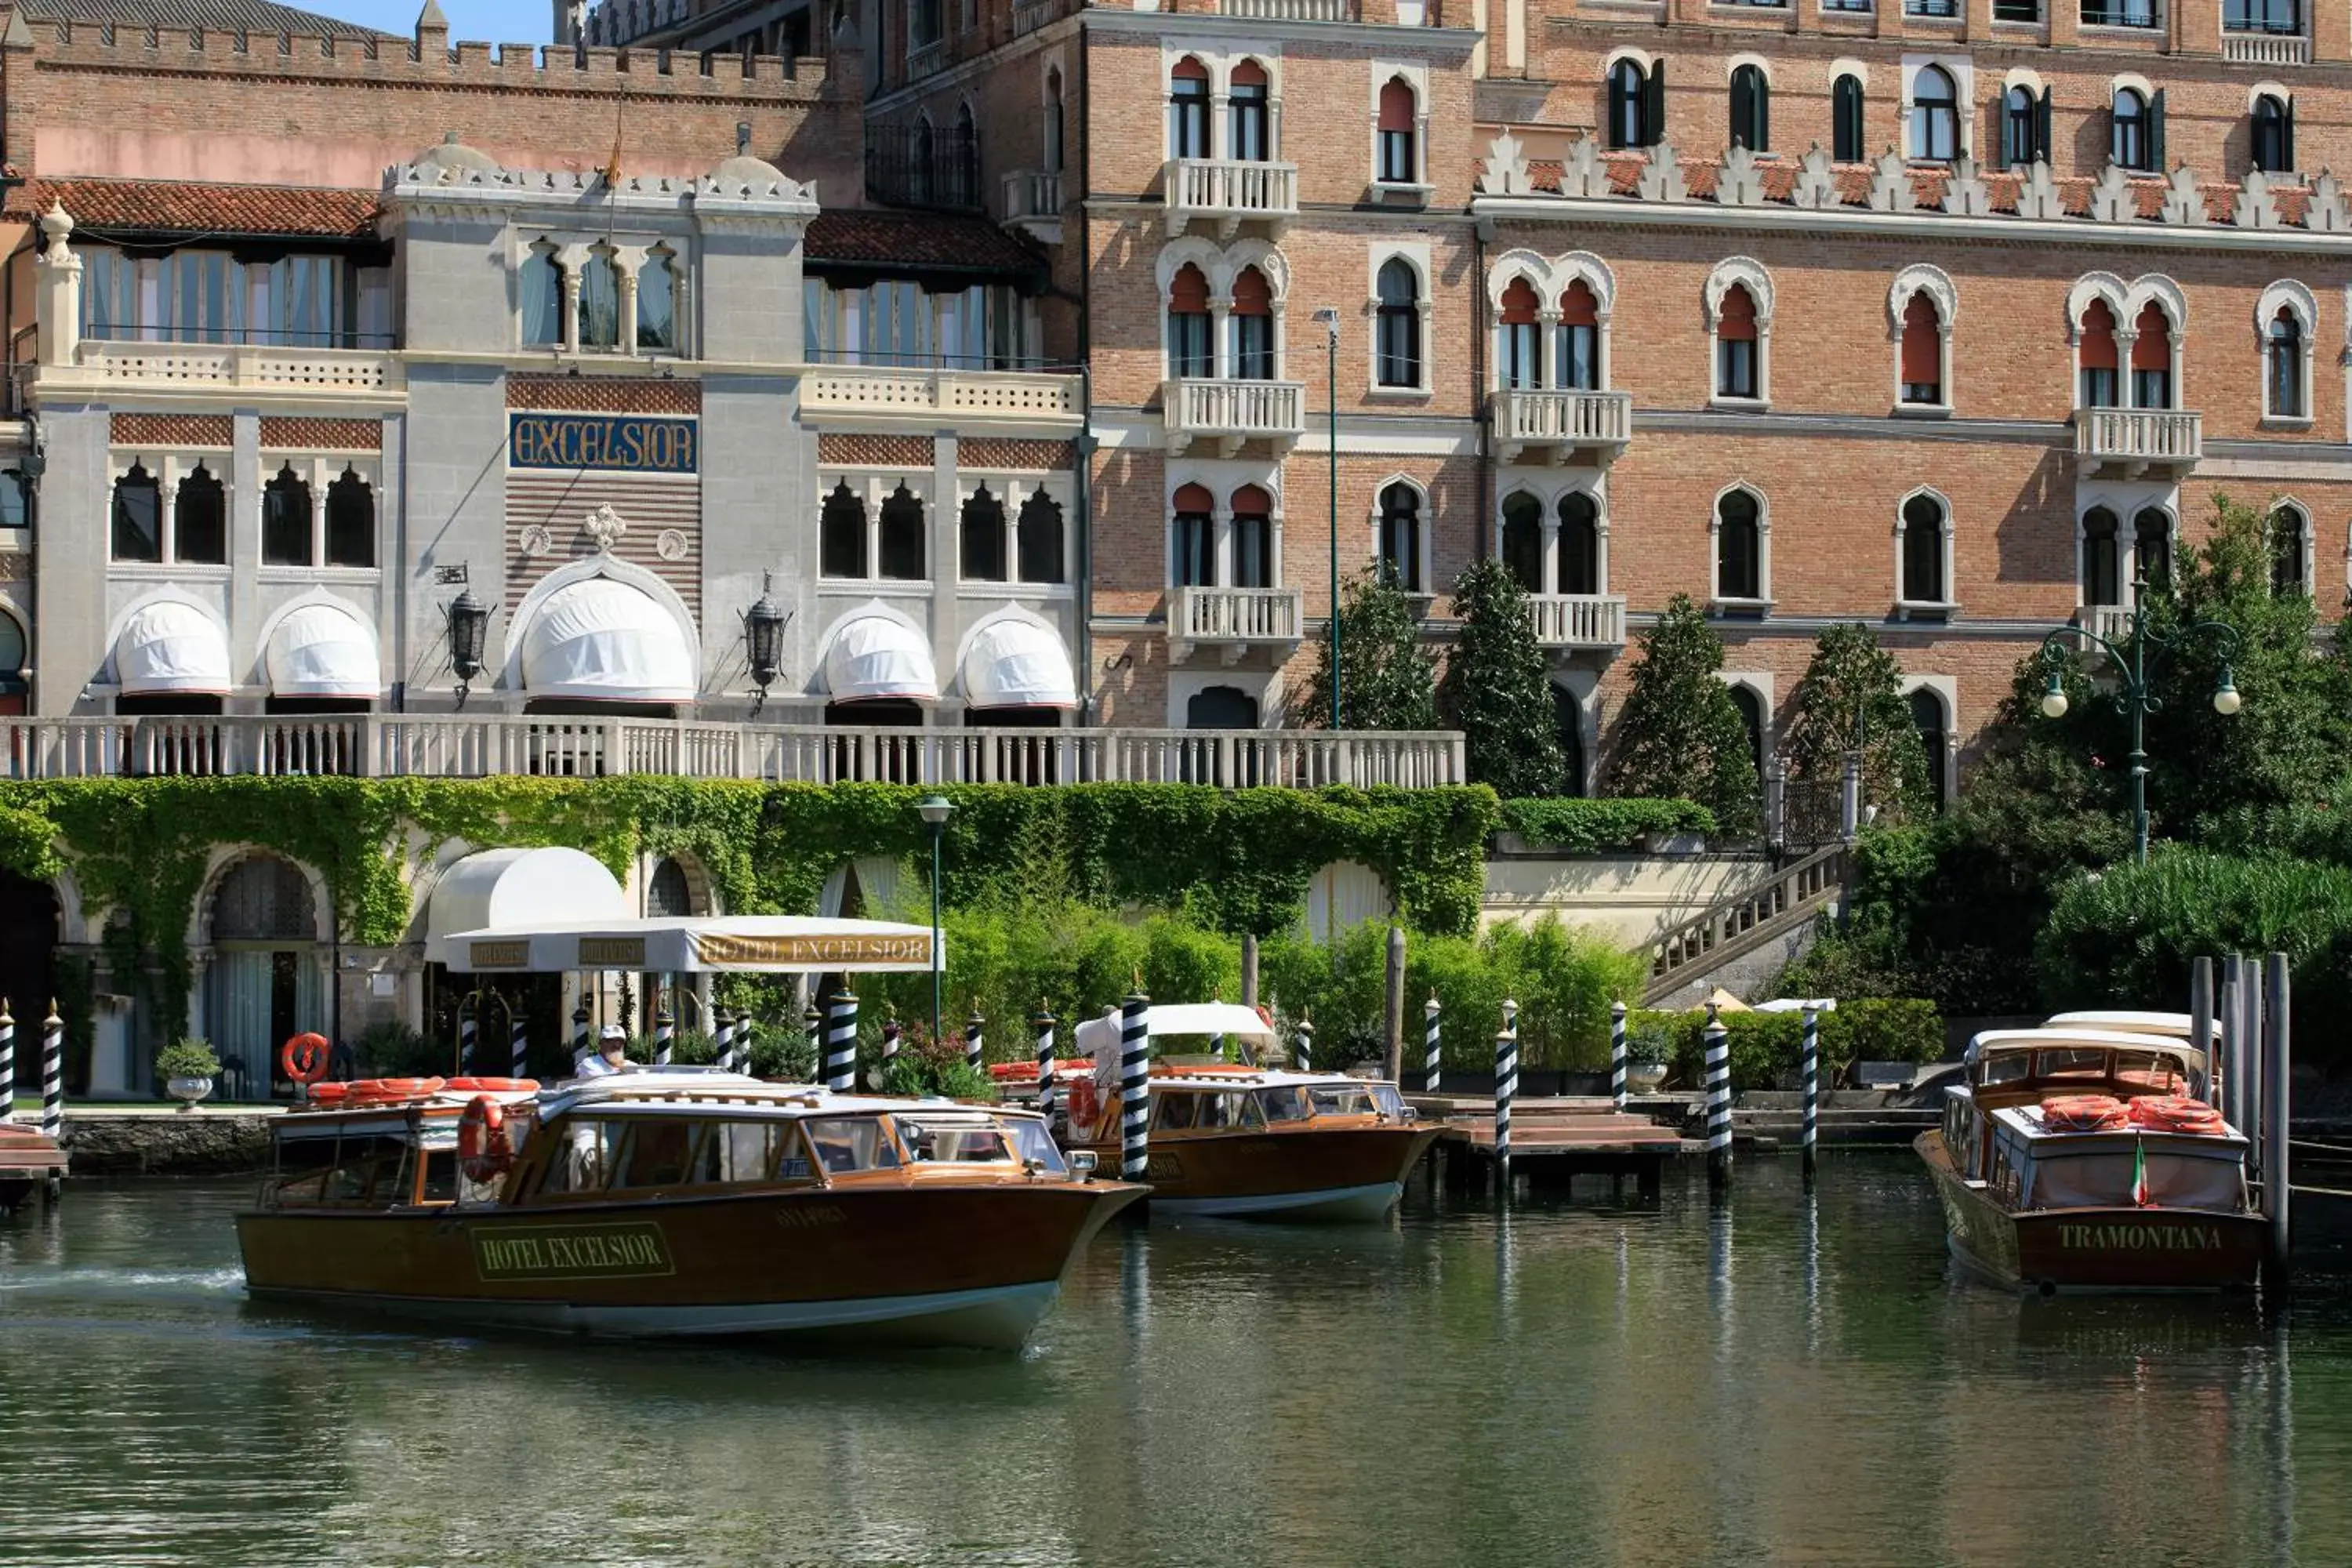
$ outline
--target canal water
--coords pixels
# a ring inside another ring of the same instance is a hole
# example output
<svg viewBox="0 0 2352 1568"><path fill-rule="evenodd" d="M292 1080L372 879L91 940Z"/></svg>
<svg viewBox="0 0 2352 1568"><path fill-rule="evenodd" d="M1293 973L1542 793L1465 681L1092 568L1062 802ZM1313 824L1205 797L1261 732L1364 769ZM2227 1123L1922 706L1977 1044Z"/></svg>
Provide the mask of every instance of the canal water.
<svg viewBox="0 0 2352 1568"><path fill-rule="evenodd" d="M244 1184L78 1185L57 1216L0 1220L0 1563L42 1564L2328 1564L2352 1560L2352 1305L2312 1293L2268 1318L2250 1305L2155 1299L2020 1300L1948 1276L1933 1196L1907 1154L1832 1156L1810 1201L1790 1160L1748 1165L1727 1206L1671 1177L1661 1202L1610 1202L1605 1183L1512 1211L1416 1187L1390 1226L1309 1230L1212 1222L1114 1228L1097 1240L1025 1356L911 1352L881 1359L452 1336L245 1303L229 1222Z"/></svg>

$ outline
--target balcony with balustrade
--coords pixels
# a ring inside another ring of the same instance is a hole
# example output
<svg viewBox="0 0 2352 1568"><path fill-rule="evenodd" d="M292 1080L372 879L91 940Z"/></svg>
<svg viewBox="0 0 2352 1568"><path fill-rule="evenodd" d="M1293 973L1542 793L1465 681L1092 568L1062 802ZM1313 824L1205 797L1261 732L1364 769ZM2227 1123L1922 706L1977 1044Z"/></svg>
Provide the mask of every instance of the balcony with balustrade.
<svg viewBox="0 0 2352 1568"><path fill-rule="evenodd" d="M1622 595L1530 595L1528 601L1537 643L1555 656L1588 652L1615 653L1624 647L1626 621L1625 600Z"/></svg>
<svg viewBox="0 0 2352 1568"><path fill-rule="evenodd" d="M2201 413L2177 410L2083 407L2075 409L2076 455L2086 477L2133 479L2153 476L2178 479L2193 470L2202 456Z"/></svg>
<svg viewBox="0 0 2352 1568"><path fill-rule="evenodd" d="M1630 440L1632 411L1631 393L1570 389L1503 389L1494 394L1493 419L1498 462L1507 465L1529 460L1607 466Z"/></svg>
<svg viewBox="0 0 2352 1568"><path fill-rule="evenodd" d="M1296 164L1231 159L1174 158L1166 164L1164 193L1170 235L1180 235L1195 223L1213 227L1221 239L1234 238L1244 223L1257 225L1272 238L1297 216L1297 173Z"/></svg>
<svg viewBox="0 0 2352 1568"><path fill-rule="evenodd" d="M1177 587L1171 595L1168 623L1171 663L1187 662L1198 653L1207 653L1231 666L1254 650L1269 650L1277 660L1287 658L1302 639L1304 621L1302 595L1298 588Z"/></svg>
<svg viewBox="0 0 2352 1568"><path fill-rule="evenodd" d="M378 350L83 339L74 344L68 363L39 364L30 378L26 399L37 405L50 400L90 398L106 402L127 397L154 405L216 405L226 395L261 406L381 410L402 405L405 397L404 370L396 353Z"/></svg>
<svg viewBox="0 0 2352 1568"><path fill-rule="evenodd" d="M801 411L806 417L820 417L827 429L934 431L946 422L970 433L1068 435L1082 423L1082 380L1077 376L1041 373L828 364L810 367L800 383Z"/></svg>
<svg viewBox="0 0 2352 1568"><path fill-rule="evenodd" d="M1062 237L1063 181L1059 171L1022 170L1004 174L1001 182L999 221L1006 226L1019 230L1045 244L1059 244Z"/></svg>
<svg viewBox="0 0 2352 1568"><path fill-rule="evenodd" d="M1287 452L1303 436L1305 428L1305 389L1301 383L1218 378L1179 378L1163 383L1163 407L1168 449L1172 456L1188 450L1195 442L1213 443L1223 457L1234 457L1253 442L1263 444L1276 457Z"/></svg>
<svg viewBox="0 0 2352 1568"><path fill-rule="evenodd" d="M0 719L0 779L30 780L94 777L229 776L482 777L507 774L584 778L623 773L826 784L861 780L920 785L992 783L1045 785L1087 782L1217 783L1311 789L1329 784L1421 786L1465 783L1462 736L1454 732L837 727L611 718L372 714L368 715ZM1202 616L1213 626L1223 616L1245 631L1271 616L1231 603ZM1298 624L1294 594L1288 624Z"/></svg>

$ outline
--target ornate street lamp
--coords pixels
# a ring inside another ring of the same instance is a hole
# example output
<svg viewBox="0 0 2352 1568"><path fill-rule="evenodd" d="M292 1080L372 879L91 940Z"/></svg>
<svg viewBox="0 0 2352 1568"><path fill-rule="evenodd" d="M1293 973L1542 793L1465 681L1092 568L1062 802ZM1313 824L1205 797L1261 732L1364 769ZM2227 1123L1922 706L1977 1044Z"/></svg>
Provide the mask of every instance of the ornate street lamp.
<svg viewBox="0 0 2352 1568"><path fill-rule="evenodd" d="M944 826L954 810L951 801L934 794L926 795L918 805L919 815L929 829L931 847L930 868L932 917L931 924L932 1039L935 1046L942 1037L942 969L941 871Z"/></svg>
<svg viewBox="0 0 2352 1568"><path fill-rule="evenodd" d="M2230 664L2239 637L2235 628L2221 621L2204 621L2162 630L2151 630L2146 616L2147 583L2144 575L2135 583L2134 608L2122 646L2084 626L2052 629L2043 639L2042 658L2049 674L2039 709L2047 719L2063 718L2070 706L2063 686L2063 674L2074 651L2067 639L2084 638L2101 647L2119 674L2114 701L2130 723L2130 781L2136 864L2147 862L2149 827L2146 799L2147 760L2144 746L2144 719L2161 710L2162 701L2149 688L2150 676L2160 672L2164 662L2199 638L2210 639L2223 661L2210 701L2218 714L2234 716L2242 705Z"/></svg>
<svg viewBox="0 0 2352 1568"><path fill-rule="evenodd" d="M750 673L759 691L751 711L755 717L763 706L768 689L780 672L782 634L791 616L775 603L771 594L772 577L763 573L762 595L742 616Z"/></svg>
<svg viewBox="0 0 2352 1568"><path fill-rule="evenodd" d="M447 629L451 663L458 683L456 689L457 706L462 707L468 694L469 682L482 671L490 607L477 598L467 587L446 609Z"/></svg>

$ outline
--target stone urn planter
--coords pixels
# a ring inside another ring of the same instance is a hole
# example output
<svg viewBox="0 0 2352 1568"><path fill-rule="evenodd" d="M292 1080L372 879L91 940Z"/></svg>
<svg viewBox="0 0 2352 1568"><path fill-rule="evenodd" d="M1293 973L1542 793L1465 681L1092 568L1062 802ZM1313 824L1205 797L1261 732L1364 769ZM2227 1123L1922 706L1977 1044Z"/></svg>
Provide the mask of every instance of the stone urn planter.
<svg viewBox="0 0 2352 1568"><path fill-rule="evenodd" d="M183 1102L178 1108L181 1112L192 1111L199 1101L207 1097L213 1089L215 1081L211 1077L174 1077L167 1079L165 1087L168 1093Z"/></svg>
<svg viewBox="0 0 2352 1568"><path fill-rule="evenodd" d="M1643 1095L1655 1093L1669 1070L1666 1063L1629 1062L1627 1068L1627 1085L1630 1092Z"/></svg>

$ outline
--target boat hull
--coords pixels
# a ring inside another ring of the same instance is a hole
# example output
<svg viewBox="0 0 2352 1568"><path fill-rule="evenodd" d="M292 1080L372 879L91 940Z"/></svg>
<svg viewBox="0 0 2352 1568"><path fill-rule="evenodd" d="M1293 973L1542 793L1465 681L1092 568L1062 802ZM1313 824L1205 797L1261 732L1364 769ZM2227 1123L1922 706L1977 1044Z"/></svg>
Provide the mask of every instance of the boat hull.
<svg viewBox="0 0 2352 1568"><path fill-rule="evenodd" d="M1961 1178L1944 1148L1939 1130L1922 1133L1914 1144L1932 1175L1946 1221L1948 1248L1955 1260L1971 1271L2011 1289L2045 1291L2213 1291L2251 1288L2259 1277L2268 1226L2262 1215L2161 1207L2107 1206L2011 1212Z"/></svg>
<svg viewBox="0 0 2352 1568"><path fill-rule="evenodd" d="M996 1186L804 1189L646 1204L568 1205L525 1209L263 1212L239 1215L237 1232L250 1294L485 1327L604 1337L810 1337L874 1342L1018 1349L1054 1299L1071 1259L1111 1215L1143 1194L1140 1188L1113 1183Z"/></svg>
<svg viewBox="0 0 2352 1568"><path fill-rule="evenodd" d="M1149 1148L1148 1173L1153 1212L1175 1215L1213 1215L1297 1222L1360 1222L1379 1220L1398 1202L1405 1178L1439 1134L1435 1126L1389 1125L1248 1131L1158 1139ZM1120 1155L1116 1144L1096 1147L1105 1169L1116 1168Z"/></svg>

